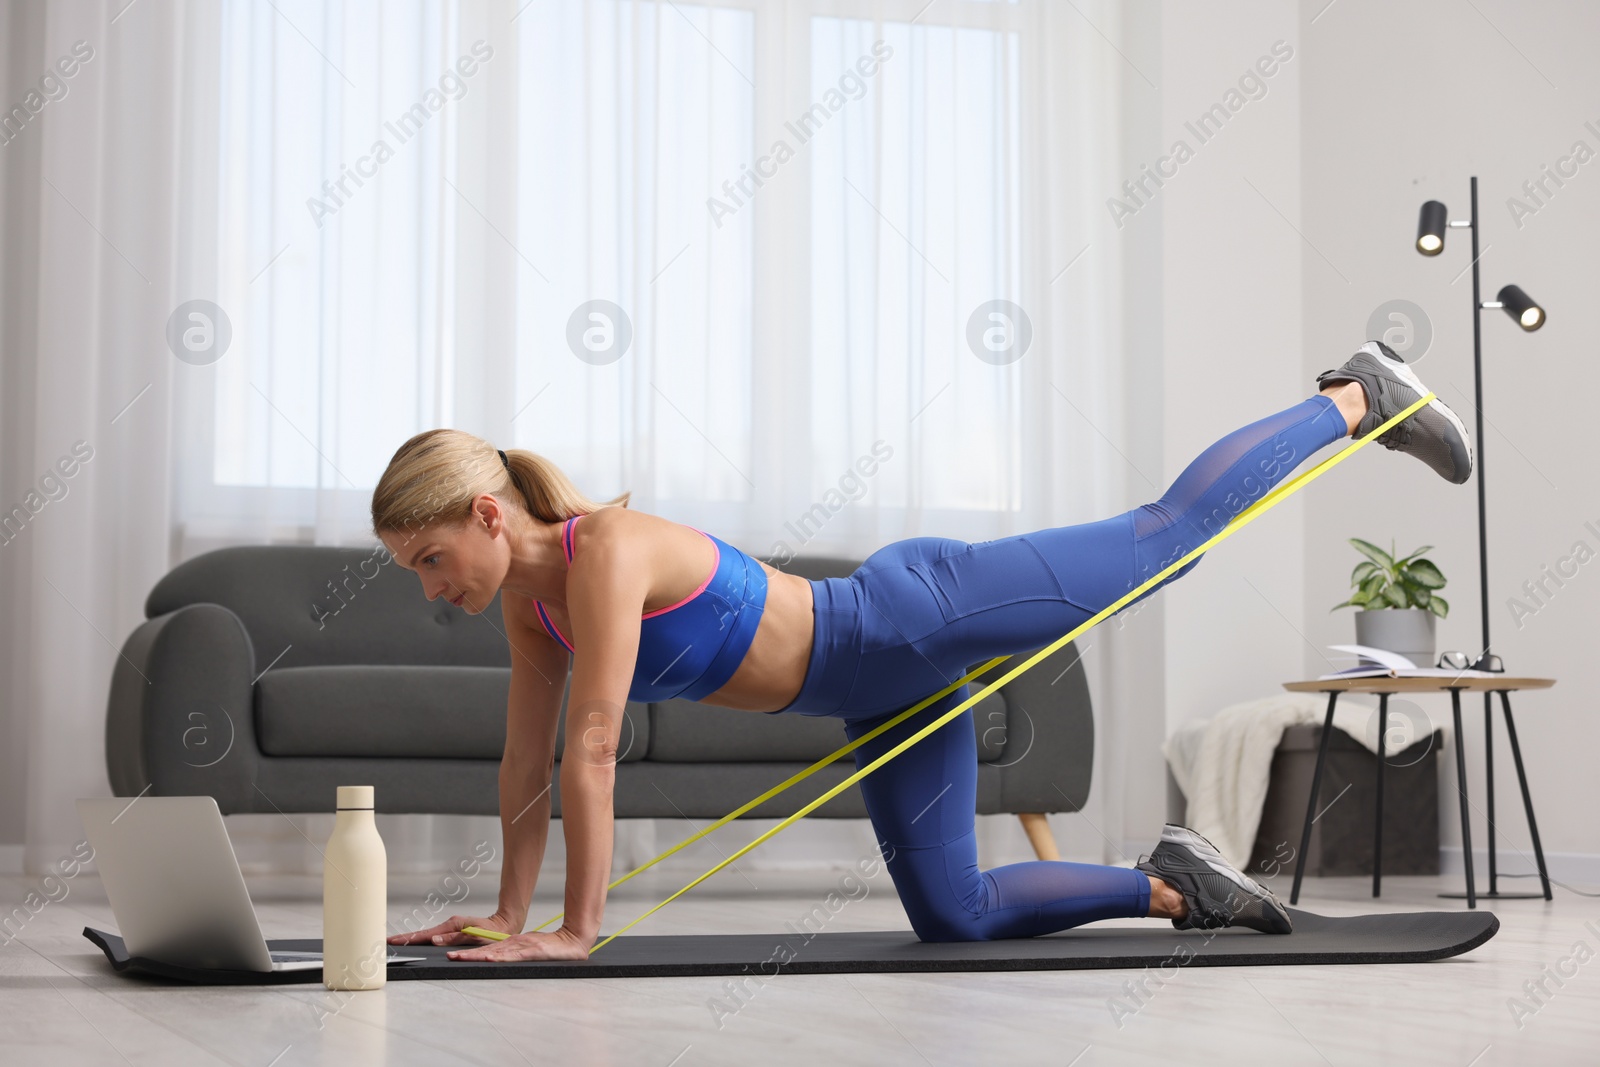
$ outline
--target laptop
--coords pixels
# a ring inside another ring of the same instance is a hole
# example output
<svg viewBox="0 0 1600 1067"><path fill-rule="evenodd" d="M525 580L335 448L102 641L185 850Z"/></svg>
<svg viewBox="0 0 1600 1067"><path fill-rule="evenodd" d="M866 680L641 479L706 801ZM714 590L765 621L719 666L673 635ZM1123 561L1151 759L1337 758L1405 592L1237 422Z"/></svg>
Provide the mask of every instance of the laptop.
<svg viewBox="0 0 1600 1067"><path fill-rule="evenodd" d="M217 804L211 796L80 797L76 802L112 911L129 955L190 968L263 972L322 969L322 953L271 951L263 934ZM428 957L388 955L388 964L424 960Z"/></svg>

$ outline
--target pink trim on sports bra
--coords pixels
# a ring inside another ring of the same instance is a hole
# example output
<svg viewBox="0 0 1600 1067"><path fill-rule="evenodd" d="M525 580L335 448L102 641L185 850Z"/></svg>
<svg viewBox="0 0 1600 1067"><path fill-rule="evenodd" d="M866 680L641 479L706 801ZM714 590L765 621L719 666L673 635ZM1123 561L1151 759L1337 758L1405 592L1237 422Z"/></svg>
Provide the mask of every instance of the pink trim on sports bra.
<svg viewBox="0 0 1600 1067"><path fill-rule="evenodd" d="M575 648L558 630L550 619L542 602L534 600L540 619L549 634L554 637L570 652L574 652Z"/></svg>
<svg viewBox="0 0 1600 1067"><path fill-rule="evenodd" d="M641 620L648 619L670 612L687 604L703 592L715 576L720 566L720 548L712 536L697 528L691 527L711 541L714 552L714 561L711 570L706 577L690 594L673 604L641 615ZM542 602L533 599L542 623L550 634L554 637L570 652L575 652L575 647L555 626ZM568 519L564 528L562 538L564 553L569 568L572 561L575 549L575 527L578 520L582 518L581 514Z"/></svg>

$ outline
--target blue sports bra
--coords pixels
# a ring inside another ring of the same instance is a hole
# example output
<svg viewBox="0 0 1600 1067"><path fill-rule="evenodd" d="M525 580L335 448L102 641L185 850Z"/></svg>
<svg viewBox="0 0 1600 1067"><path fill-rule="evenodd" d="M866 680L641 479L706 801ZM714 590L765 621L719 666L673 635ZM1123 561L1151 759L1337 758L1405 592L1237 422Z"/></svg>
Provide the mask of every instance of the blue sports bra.
<svg viewBox="0 0 1600 1067"><path fill-rule="evenodd" d="M766 573L754 558L714 536L696 529L711 541L717 553L711 574L688 596L674 604L642 614L637 662L628 697L631 701L652 702L674 699L698 700L722 687L734 674L752 642L764 608L767 589ZM572 653L574 645L559 632L541 601L533 600L542 623L549 634ZM567 519L562 532L562 546L569 567L574 555L574 528L582 514Z"/></svg>

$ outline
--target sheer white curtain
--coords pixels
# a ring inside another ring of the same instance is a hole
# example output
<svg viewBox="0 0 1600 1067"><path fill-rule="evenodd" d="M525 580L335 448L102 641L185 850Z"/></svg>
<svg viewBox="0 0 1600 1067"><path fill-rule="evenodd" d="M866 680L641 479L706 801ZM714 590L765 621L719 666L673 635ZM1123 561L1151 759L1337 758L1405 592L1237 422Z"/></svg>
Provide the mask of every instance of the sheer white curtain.
<svg viewBox="0 0 1600 1067"><path fill-rule="evenodd" d="M1141 501L1147 487L1127 484L1119 254L1099 206L1118 180L1120 61L1095 32L1121 18L1110 3L982 0L788 0L784 2L309 0L198 7L147 0L174 63L167 96L148 64L104 65L99 106L110 114L136 96L157 139L134 145L106 131L71 148L88 165L165 190L148 251L162 267L136 299L162 399L156 438L129 455L129 487L158 538L109 576L118 597L90 618L117 643L137 621L140 597L167 566L218 545L246 542L367 543L367 495L395 446L421 429L448 424L551 456L596 498L631 488L635 506L706 528L779 565L791 554L866 554L890 540L929 533L975 540L1102 517ZM217 358L179 362L155 351L172 308L197 298L220 306L232 338ZM1118 637L1106 626L1085 644L1099 706L1097 748L1116 743L1116 670L1096 668ZM835 854L839 825L798 826L757 854L777 863ZM102 655L82 677L82 707L65 714L80 735L97 731L111 663ZM416 819L392 838L392 855L422 859L441 830ZM40 776L27 787L28 810L70 808L71 791ZM82 341L105 362L129 318L112 317ZM1026 856L1019 830L997 827L985 863ZM78 17L114 34L143 13L112 6ZM656 850L650 826L619 832L619 859ZM141 206L110 197L111 227L135 228ZM261 826L289 843L279 860L312 859L292 835ZM62 728L42 710L24 713L46 738ZM51 7L48 52L71 20ZM54 681L35 674L33 693L58 705ZM46 638L85 644L64 618ZM1098 834L1117 814L1089 810ZM60 758L40 748L42 773Z"/></svg>
<svg viewBox="0 0 1600 1067"><path fill-rule="evenodd" d="M0 864L39 875L52 869L83 836L73 797L108 794L103 744L109 678L122 641L142 617L143 598L171 564L175 361L162 340L175 293L186 207L178 194L184 149L176 116L189 83L184 26L196 13L179 3L142 4L116 17L122 3L0 5L0 76L8 125L0 151L0 497L4 528L0 541L0 793Z"/></svg>

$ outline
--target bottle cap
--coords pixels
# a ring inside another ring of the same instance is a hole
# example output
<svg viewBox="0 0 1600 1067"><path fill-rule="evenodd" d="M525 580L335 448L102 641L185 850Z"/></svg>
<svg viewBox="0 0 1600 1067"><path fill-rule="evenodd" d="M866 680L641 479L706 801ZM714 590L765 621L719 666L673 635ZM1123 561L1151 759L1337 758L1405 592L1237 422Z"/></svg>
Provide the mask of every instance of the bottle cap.
<svg viewBox="0 0 1600 1067"><path fill-rule="evenodd" d="M348 809L366 809L370 810L374 808L374 787L370 785L352 785L350 786L338 786L336 792L336 808L341 810Z"/></svg>

